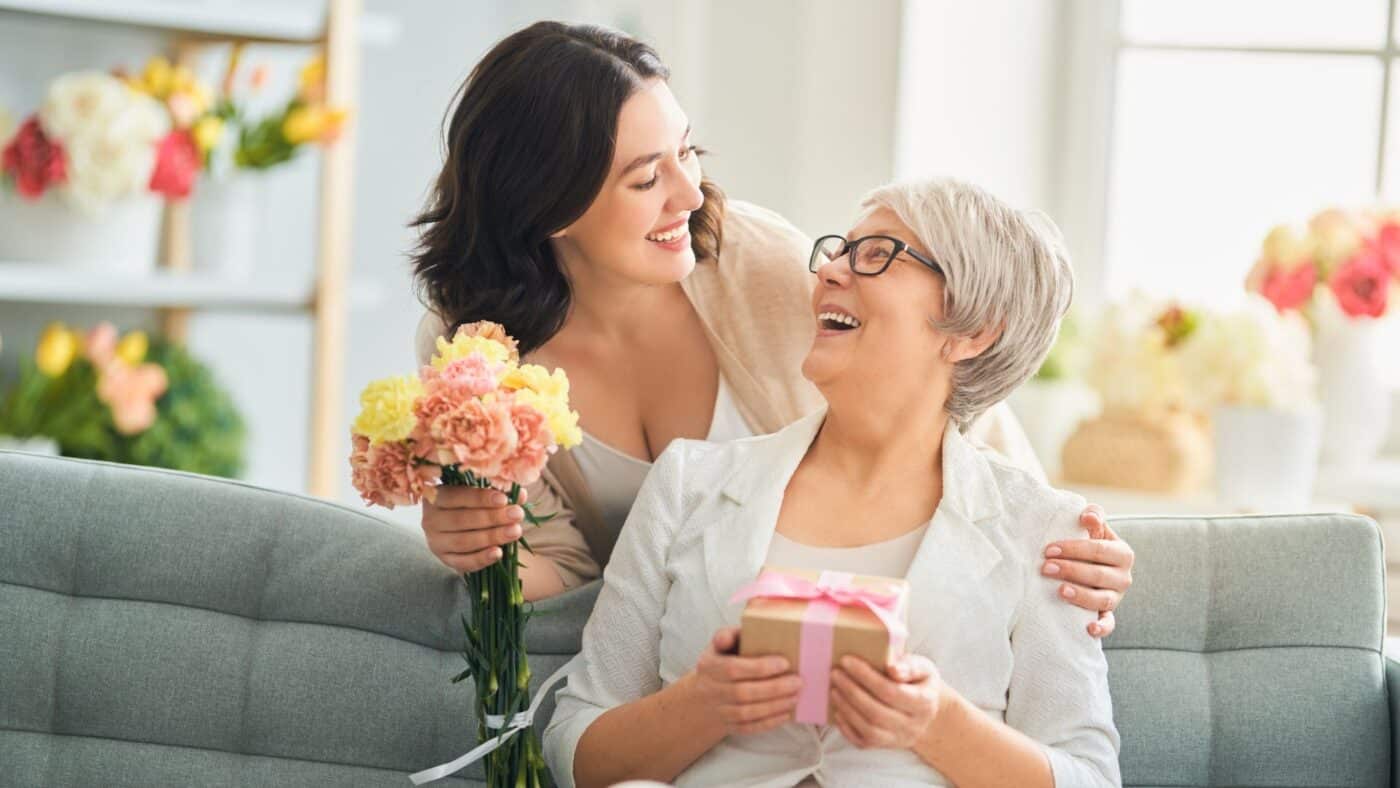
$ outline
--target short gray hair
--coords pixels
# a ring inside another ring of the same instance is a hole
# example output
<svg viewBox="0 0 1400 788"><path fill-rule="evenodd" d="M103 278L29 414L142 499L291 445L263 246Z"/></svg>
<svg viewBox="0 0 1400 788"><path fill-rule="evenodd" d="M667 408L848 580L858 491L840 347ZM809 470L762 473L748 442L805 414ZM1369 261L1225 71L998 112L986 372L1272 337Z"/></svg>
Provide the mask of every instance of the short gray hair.
<svg viewBox="0 0 1400 788"><path fill-rule="evenodd" d="M1001 335L984 353L956 364L946 411L964 432L980 414L1004 399L1038 370L1054 341L1072 297L1073 275L1061 231L1042 212L1015 210L977 186L949 177L890 184L868 192L861 204L864 217L881 207L891 210L914 234L915 238L945 271L944 319L932 322L938 330L965 338L1001 326Z"/></svg>

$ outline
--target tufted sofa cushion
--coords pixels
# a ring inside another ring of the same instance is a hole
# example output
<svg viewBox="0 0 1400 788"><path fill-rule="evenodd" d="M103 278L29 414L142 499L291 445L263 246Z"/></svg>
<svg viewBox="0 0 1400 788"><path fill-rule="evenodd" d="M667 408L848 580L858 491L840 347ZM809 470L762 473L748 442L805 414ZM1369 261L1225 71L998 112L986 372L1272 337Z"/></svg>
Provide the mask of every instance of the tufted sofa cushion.
<svg viewBox="0 0 1400 788"><path fill-rule="evenodd" d="M1320 516L1126 519L1112 524L1139 556L1134 585L1117 613L1118 629L1106 642L1115 717L1123 738L1120 761L1125 785L1158 786L1255 785L1300 786L1389 786L1392 734L1383 650L1385 557L1376 523L1355 515Z"/></svg>
<svg viewBox="0 0 1400 788"><path fill-rule="evenodd" d="M0 785L407 785L406 774L455 758L475 743L470 690L448 680L461 669L459 612L465 603L461 580L431 557L416 536L367 515L317 500L199 476L100 463L0 452ZM527 631L535 676L545 677L578 649L578 627L592 605L592 589L548 602ZM442 784L466 784L479 767Z"/></svg>

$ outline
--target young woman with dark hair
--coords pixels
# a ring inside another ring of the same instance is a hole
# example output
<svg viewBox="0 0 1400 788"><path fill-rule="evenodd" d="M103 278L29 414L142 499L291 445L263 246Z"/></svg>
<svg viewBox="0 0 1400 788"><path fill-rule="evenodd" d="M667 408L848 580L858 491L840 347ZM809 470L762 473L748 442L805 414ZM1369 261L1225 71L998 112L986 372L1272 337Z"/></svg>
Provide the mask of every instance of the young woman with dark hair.
<svg viewBox="0 0 1400 788"><path fill-rule="evenodd" d="M774 432L823 406L821 395L798 371L815 334L810 311L809 238L773 212L726 197L702 174L688 119L667 86L668 71L650 46L602 27L539 22L502 39L477 65L464 83L447 129L447 157L425 211L415 221L422 235L412 263L429 312L420 323L416 345L425 364L437 339L464 323L486 319L504 324L516 338L527 361L567 370L585 434L583 445L553 458L543 479L526 492L541 512L559 515L528 534L535 555L521 573L527 598L551 596L599 576L650 464L676 438L727 440ZM451 488L423 508L422 525L429 547L444 563L462 572L477 570L500 558L499 546L522 536L522 512L493 491ZM1114 626L1112 612L1129 585L1133 554L1091 505L1081 519L1093 538L1060 541L1046 547L1045 574L1062 579L1061 598L1102 615L1088 627L1090 635L1105 636ZM998 405L972 425L968 435L1035 473L1041 472L1023 434L1005 405Z"/></svg>

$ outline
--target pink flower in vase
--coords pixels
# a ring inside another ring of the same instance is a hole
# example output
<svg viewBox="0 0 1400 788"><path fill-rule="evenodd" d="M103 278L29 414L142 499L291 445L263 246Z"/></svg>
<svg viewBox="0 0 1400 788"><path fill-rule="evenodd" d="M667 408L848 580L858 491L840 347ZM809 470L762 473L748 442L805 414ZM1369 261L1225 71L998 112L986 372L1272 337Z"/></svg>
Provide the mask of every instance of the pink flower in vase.
<svg viewBox="0 0 1400 788"><path fill-rule="evenodd" d="M64 183L67 179L67 157L63 145L45 135L36 116L32 116L21 125L18 131L0 153L0 172L13 177L16 189L20 196L31 201L38 200L49 186Z"/></svg>
<svg viewBox="0 0 1400 788"><path fill-rule="evenodd" d="M1291 268L1275 265L1266 273L1258 291L1281 313L1291 309L1298 309L1308 302L1314 291L1317 281L1317 271L1311 263L1304 263Z"/></svg>
<svg viewBox="0 0 1400 788"><path fill-rule="evenodd" d="M103 321L94 326L85 337L84 352L87 359L100 371L106 368L114 358L118 341L118 334L116 328L109 322Z"/></svg>
<svg viewBox="0 0 1400 788"><path fill-rule="evenodd" d="M116 431L124 435L133 435L145 431L154 423L157 415L156 403L168 388L168 378L163 368L157 364L149 363L132 366L118 359L114 359L102 367L97 386L97 397L110 407Z"/></svg>
<svg viewBox="0 0 1400 788"><path fill-rule="evenodd" d="M196 141L187 129L177 129L166 135L158 144L156 162L149 184L150 189L170 199L182 199L190 195L202 161Z"/></svg>
<svg viewBox="0 0 1400 788"><path fill-rule="evenodd" d="M1382 252L1376 246L1366 246L1333 273L1329 285L1343 312L1350 317L1380 317L1386 311L1390 284L1390 276L1382 260Z"/></svg>
<svg viewBox="0 0 1400 788"><path fill-rule="evenodd" d="M1400 279L1400 224L1393 222L1386 222L1379 230L1376 241L1381 263L1393 278Z"/></svg>

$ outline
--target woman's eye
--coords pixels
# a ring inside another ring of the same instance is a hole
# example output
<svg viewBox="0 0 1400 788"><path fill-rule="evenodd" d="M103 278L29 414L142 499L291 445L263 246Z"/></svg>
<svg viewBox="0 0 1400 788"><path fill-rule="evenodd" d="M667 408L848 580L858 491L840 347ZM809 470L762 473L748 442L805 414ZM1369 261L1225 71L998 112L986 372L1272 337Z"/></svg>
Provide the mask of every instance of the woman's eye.
<svg viewBox="0 0 1400 788"><path fill-rule="evenodd" d="M694 145L690 145L683 148L682 149L679 155L679 159L683 161L689 158L696 151L698 146Z"/></svg>
<svg viewBox="0 0 1400 788"><path fill-rule="evenodd" d="M659 176L653 176L653 178L646 182L634 185L632 188L643 191L651 189L657 182Z"/></svg>

